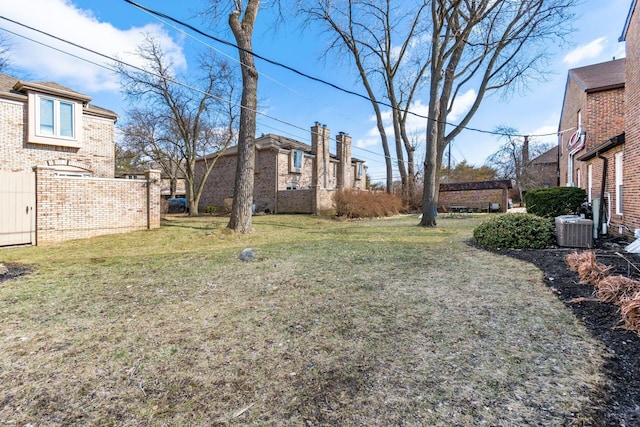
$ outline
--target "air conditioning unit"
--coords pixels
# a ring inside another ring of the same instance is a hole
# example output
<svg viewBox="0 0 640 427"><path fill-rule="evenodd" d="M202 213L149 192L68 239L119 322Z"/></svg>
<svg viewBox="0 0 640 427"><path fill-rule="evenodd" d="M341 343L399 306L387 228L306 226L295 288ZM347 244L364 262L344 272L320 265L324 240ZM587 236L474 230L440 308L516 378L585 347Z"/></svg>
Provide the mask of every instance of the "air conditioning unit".
<svg viewBox="0 0 640 427"><path fill-rule="evenodd" d="M593 248L593 221L576 215L563 215L555 218L556 236L558 246L582 248Z"/></svg>

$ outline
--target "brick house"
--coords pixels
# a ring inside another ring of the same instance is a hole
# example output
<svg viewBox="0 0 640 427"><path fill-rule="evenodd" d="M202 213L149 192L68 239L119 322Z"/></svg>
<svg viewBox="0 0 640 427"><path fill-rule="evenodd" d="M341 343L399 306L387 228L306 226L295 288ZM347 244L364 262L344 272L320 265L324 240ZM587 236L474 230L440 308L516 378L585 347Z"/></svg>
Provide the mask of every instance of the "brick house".
<svg viewBox="0 0 640 427"><path fill-rule="evenodd" d="M622 204L615 206L623 216L622 225L609 231L631 237L636 229L640 229L640 92L640 13L637 9L637 1L633 0L619 41L626 41L626 65L625 69L626 77L625 108L625 141L620 150L624 149L619 157L623 160L621 165L617 164L620 170L614 182L616 193L622 194Z"/></svg>
<svg viewBox="0 0 640 427"><path fill-rule="evenodd" d="M330 154L330 131L326 126L316 123L311 129L311 145L283 136L271 134L264 134L255 140L256 153L254 189L254 203L256 211L272 213L314 213L332 208L332 196L335 189L346 188L366 189L366 168L364 161L351 157L351 136L341 132L335 137L337 154ZM225 207L233 195L237 157L237 147L233 146L221 153L209 157L219 156L201 196L199 209L204 212L207 206ZM196 181L201 180L205 161L199 160L196 166Z"/></svg>
<svg viewBox="0 0 640 427"><path fill-rule="evenodd" d="M159 174L155 171L147 171L147 181L140 184L114 179L114 139L117 116L114 112L90 104L91 97L52 82L27 82L0 73L0 199L0 246L23 244L40 244L155 227L159 224ZM150 198L157 192L158 203L150 203Z"/></svg>
<svg viewBox="0 0 640 427"><path fill-rule="evenodd" d="M531 160L528 165L530 178L531 181L528 186L529 189L538 188L546 188L560 185L559 184L558 179L558 169L559 165L558 160L558 146L555 146Z"/></svg>
<svg viewBox="0 0 640 427"><path fill-rule="evenodd" d="M106 178L114 178L114 143L115 123L117 116L114 112L89 104L90 97L55 83L50 82L36 83L21 81L0 73L0 170L17 172L22 171L30 171L37 165L53 167L57 171Z"/></svg>
<svg viewBox="0 0 640 427"><path fill-rule="evenodd" d="M622 225L622 187L617 185L617 181L622 179L621 170L625 139L625 59L619 59L569 70L559 126L559 159L560 186L576 186L586 189L588 200L594 204L594 212L601 212L607 217L595 215L594 221L608 222L611 227Z"/></svg>

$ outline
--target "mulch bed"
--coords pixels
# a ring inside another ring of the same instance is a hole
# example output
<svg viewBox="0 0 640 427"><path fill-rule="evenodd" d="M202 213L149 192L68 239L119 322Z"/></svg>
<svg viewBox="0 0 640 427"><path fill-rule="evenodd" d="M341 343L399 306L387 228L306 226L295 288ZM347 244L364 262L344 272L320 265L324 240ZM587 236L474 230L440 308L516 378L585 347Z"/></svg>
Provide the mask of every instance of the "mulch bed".
<svg viewBox="0 0 640 427"><path fill-rule="evenodd" d="M33 271L31 267L18 264L6 263L4 264L0 264L0 284L6 280L12 279L29 273ZM6 267L6 273L4 268L1 267Z"/></svg>
<svg viewBox="0 0 640 427"><path fill-rule="evenodd" d="M559 298L591 332L593 336L603 342L610 356L604 368L610 382L610 388L601 391L596 398L602 405L594 409L595 413L591 414L596 426L640 426L640 336L634 332L628 331L620 328L620 312L618 306L594 301L571 301L577 298L592 298L594 290L592 286L579 283L578 274L569 270L564 258L568 254L576 251L576 249L556 248L541 250L502 250L494 252L532 263L543 271L546 284L556 293ZM595 249L597 262L613 267L608 271L610 275L620 274L636 279L640 279L640 255L625 253L623 247L610 247L603 249Z"/></svg>

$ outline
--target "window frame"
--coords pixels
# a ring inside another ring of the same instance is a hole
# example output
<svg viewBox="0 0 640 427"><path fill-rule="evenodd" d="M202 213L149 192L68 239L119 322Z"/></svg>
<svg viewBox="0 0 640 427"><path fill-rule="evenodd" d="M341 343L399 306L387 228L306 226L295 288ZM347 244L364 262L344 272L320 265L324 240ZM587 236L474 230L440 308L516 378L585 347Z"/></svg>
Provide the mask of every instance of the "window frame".
<svg viewBox="0 0 640 427"><path fill-rule="evenodd" d="M623 194L624 190L623 179L624 170L623 167L623 157L624 151L619 152L615 153L614 158L615 166L614 164L615 172L615 195L616 199L615 206L615 211L617 215L623 215L624 210L623 199Z"/></svg>
<svg viewBox="0 0 640 427"><path fill-rule="evenodd" d="M301 150L292 149L290 153L290 173L302 173L304 162L304 152ZM296 167L296 163L300 164ZM295 160L299 160L297 163Z"/></svg>
<svg viewBox="0 0 640 427"><path fill-rule="evenodd" d="M28 143L68 147L80 148L80 142L82 138L82 121L83 107L81 102L75 101L70 99L44 93L29 92L28 97ZM52 101L53 131L52 133L43 132L41 128L42 118L42 101ZM71 124L71 136L62 134L61 115L61 106L70 106Z"/></svg>

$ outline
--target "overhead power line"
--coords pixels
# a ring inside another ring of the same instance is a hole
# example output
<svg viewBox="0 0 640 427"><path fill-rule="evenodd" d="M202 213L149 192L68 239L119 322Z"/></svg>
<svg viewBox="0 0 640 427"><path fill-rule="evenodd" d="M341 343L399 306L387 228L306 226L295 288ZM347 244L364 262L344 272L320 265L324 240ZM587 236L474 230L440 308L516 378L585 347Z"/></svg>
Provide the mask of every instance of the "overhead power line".
<svg viewBox="0 0 640 427"><path fill-rule="evenodd" d="M247 49L241 47L234 43L209 34L183 21L158 11L149 8L131 0L123 0L127 3L149 14L171 21L192 31L200 35L220 43L251 55L270 64L280 67L310 80L326 85L344 93L358 97L379 105L406 113L416 117L455 127L460 127L466 130L481 133L499 136L532 137L537 137L557 135L557 133L553 133L534 135L529 135L507 134L500 132L466 126L462 126L452 123L435 119L428 116L413 112L407 109L406 110L400 109L382 101L375 100L363 94L350 90L321 78L316 77L280 62L271 59Z"/></svg>
<svg viewBox="0 0 640 427"><path fill-rule="evenodd" d="M117 58L102 53L38 29L3 16L0 16L1 19L72 46L111 61L150 75L159 78L165 79L169 82L200 93L241 108L248 109L241 105L219 97L215 95L180 81L162 76L145 69L129 63ZM113 72L118 72L115 68L83 57L65 50L5 28L0 28L4 31L61 53ZM257 110L250 110L259 115L291 127L306 132L310 130L298 125ZM386 159L386 155L359 147L353 147L353 149L363 151ZM389 156L392 161L397 161L397 159ZM335 137L329 139L335 142ZM271 127L282 132L283 130Z"/></svg>

